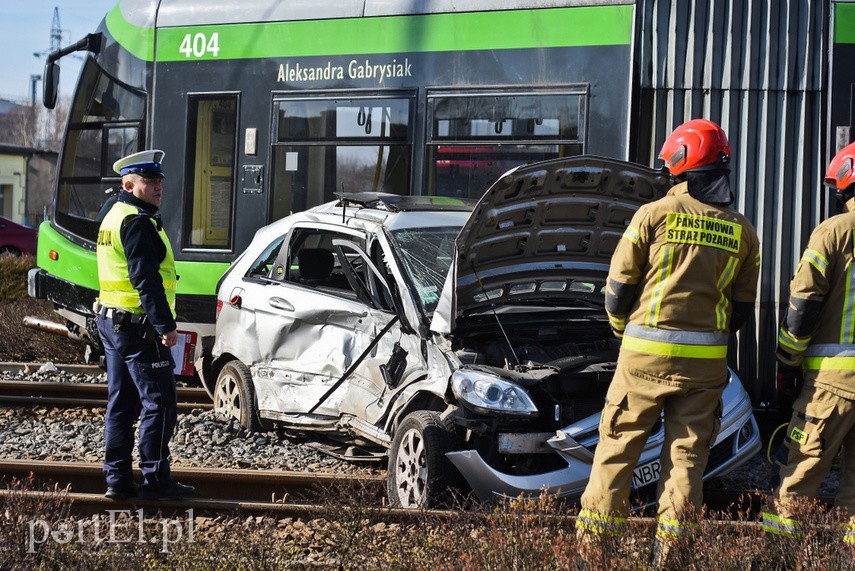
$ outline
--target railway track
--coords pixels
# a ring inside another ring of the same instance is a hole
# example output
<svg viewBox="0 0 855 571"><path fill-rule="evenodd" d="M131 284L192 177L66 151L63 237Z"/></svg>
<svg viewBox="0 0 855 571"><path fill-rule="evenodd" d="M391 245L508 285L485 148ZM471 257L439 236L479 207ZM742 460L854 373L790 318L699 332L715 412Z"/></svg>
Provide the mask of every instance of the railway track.
<svg viewBox="0 0 855 571"><path fill-rule="evenodd" d="M177 517L192 509L195 515L261 515L279 518L344 518L347 510L360 512L372 521L411 523L419 521L467 517L482 518L493 512L487 507L470 511L452 510L406 510L386 507L384 499L385 478L381 476L359 476L331 474L178 468L171 470L176 479L197 487L197 496L191 499L151 500L132 498L122 501L109 500L103 496L104 484L100 465L81 463L14 461L0 461L0 471L7 479L13 477L27 481L29 489L22 491L14 486L0 490L0 499L16 495L38 500L60 492L69 503L69 514L86 517L113 511L141 512L164 517ZM759 526L760 522L747 520L743 510L739 519L706 519L708 525L746 527ZM634 519L652 524L656 519L650 513L634 514ZM556 515L567 519L570 526L575 519L571 509L567 515ZM56 490L61 492L39 491L35 489Z"/></svg>
<svg viewBox="0 0 855 571"><path fill-rule="evenodd" d="M294 505L316 506L323 502L337 501L345 497L360 497L362 501L381 508L385 501L385 476L257 470L173 467L172 472L176 479L197 489L197 497L191 500L168 502L138 499L116 502L102 497L105 487L102 465L90 463L19 460L0 460L0 473L6 480L15 479L32 483L32 487L42 489L67 489L74 499L97 510L124 508L137 505L165 508L185 509L189 506L216 511L227 511L239 508L255 512L270 510L285 514ZM736 514L759 513L764 498L761 493L732 490L706 490L705 503L710 511ZM296 507L293 509L311 512L310 508Z"/></svg>
<svg viewBox="0 0 855 571"><path fill-rule="evenodd" d="M12 479L25 483L28 489L67 490L75 512L84 515L118 509L183 510L192 508L197 511L263 513L297 514L319 512L321 504L347 497L359 497L361 501L381 507L385 491L385 478L381 476L275 471L172 467L172 475L183 483L193 485L197 491L196 497L186 500L163 501L132 498L125 501L112 501L103 496L105 487L102 464L21 460L0 460L0 471L7 483L4 494L21 493L12 491L17 486L9 485ZM25 492L32 495L46 492Z"/></svg>
<svg viewBox="0 0 855 571"><path fill-rule="evenodd" d="M9 405L17 405L38 404L46 406L73 407L105 408L107 401L107 385L100 383L82 383L26 381L0 381L0 402ZM183 412L195 409L213 409L213 404L205 389L195 387L177 387L178 409Z"/></svg>

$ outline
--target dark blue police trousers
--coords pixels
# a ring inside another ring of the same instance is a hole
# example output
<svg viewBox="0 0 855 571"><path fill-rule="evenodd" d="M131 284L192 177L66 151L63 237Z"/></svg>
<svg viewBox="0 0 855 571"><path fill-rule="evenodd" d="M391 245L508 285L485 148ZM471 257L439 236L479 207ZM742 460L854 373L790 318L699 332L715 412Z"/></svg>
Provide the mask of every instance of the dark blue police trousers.
<svg viewBox="0 0 855 571"><path fill-rule="evenodd" d="M108 381L108 400L105 421L105 456L104 469L107 486L129 487L133 482L132 454L134 441L134 422L139 417L139 441L138 446L142 483L154 485L170 481L169 451L168 446L177 422L176 386L173 373L174 363L170 349L157 340L145 340L140 333L142 325L130 323L122 325L119 331L114 331L112 319L99 314L97 321L98 330L104 347Z"/></svg>

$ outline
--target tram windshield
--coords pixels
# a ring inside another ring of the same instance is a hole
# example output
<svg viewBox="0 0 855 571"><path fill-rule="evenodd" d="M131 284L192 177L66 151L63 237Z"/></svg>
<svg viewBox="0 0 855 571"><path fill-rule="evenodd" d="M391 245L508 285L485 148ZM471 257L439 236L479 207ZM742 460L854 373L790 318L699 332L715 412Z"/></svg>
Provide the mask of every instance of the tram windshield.
<svg viewBox="0 0 855 571"><path fill-rule="evenodd" d="M72 234L89 241L95 241L100 220L114 195L120 190L121 179L112 170L113 162L139 149L146 99L142 92L127 87L112 79L90 57L85 63L71 107L64 147L58 172L59 180L53 215L56 225Z"/></svg>

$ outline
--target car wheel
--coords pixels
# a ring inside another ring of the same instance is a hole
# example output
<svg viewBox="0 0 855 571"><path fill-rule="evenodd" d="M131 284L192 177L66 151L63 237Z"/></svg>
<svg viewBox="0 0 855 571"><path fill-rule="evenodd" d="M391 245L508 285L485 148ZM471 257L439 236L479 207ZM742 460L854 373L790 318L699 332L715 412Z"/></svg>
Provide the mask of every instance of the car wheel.
<svg viewBox="0 0 855 571"><path fill-rule="evenodd" d="M455 449L456 437L453 432L451 422L444 423L438 413L427 411L417 411L405 417L396 430L390 451L387 473L387 494L392 506L413 509L436 507L448 499L456 481L457 470L445 456L445 453Z"/></svg>
<svg viewBox="0 0 855 571"><path fill-rule="evenodd" d="M232 360L225 365L218 375L214 392L214 411L223 415L239 420L242 426L253 432L262 430L263 427L259 417L254 388L249 370L243 363L237 360Z"/></svg>

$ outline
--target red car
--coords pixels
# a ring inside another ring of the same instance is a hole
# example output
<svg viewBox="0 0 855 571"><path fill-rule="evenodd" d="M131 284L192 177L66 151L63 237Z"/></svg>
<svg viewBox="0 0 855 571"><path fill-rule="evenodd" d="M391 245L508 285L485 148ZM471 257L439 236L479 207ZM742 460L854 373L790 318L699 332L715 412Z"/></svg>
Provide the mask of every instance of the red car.
<svg viewBox="0 0 855 571"><path fill-rule="evenodd" d="M37 241L38 231L34 228L18 224L4 217L0 217L0 255L4 255L8 254L18 256L23 254L36 255L37 249Z"/></svg>

